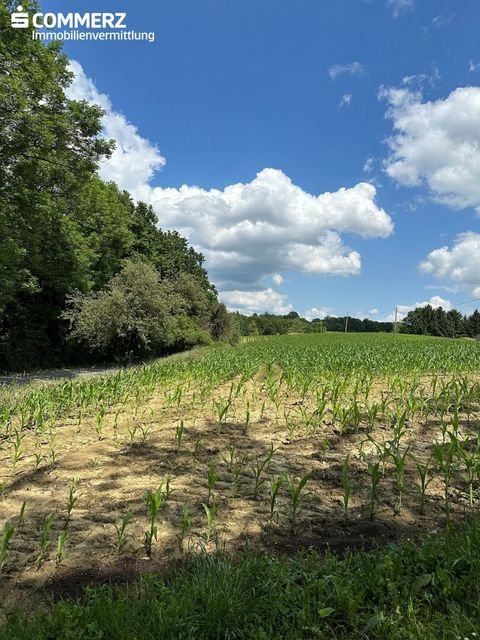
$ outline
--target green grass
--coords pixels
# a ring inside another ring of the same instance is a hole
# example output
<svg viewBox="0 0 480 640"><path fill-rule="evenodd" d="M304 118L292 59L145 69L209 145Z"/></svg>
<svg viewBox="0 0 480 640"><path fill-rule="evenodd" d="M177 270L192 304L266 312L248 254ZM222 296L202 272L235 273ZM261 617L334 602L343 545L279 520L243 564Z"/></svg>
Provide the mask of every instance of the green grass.
<svg viewBox="0 0 480 640"><path fill-rule="evenodd" d="M56 602L49 611L37 613L32 619L15 613L0 630L0 639L81 640L221 639L348 639L431 640L468 638L472 640L480 634L480 524L473 520L455 529L427 538L420 544L410 541L369 552L350 553L340 559L330 553L322 557L313 550L287 558L248 555L239 560L220 555L191 558L166 579L150 575L127 587L99 587L87 590L83 600Z"/></svg>

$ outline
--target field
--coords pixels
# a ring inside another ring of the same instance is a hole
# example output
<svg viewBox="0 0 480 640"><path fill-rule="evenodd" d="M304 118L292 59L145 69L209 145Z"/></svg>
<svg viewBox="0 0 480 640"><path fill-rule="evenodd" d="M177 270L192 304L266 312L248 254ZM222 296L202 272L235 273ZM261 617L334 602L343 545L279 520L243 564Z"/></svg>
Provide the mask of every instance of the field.
<svg viewBox="0 0 480 640"><path fill-rule="evenodd" d="M0 548L0 595L6 612L25 602L41 602L43 586L55 595L78 594L85 585L128 580L145 572L164 571L187 556L223 550L238 556L255 551L277 556L308 548L345 553L345 549L369 548L441 529L478 511L480 399L480 343L408 336L323 334L319 335L258 338L234 347L212 348L95 378L0 389L0 523L5 523Z"/></svg>

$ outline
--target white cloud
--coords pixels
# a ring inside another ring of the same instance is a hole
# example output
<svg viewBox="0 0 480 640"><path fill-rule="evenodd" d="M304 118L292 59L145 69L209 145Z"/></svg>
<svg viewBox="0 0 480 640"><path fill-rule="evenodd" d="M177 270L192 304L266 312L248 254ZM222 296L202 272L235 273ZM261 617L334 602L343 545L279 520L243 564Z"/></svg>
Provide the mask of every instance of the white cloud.
<svg viewBox="0 0 480 640"><path fill-rule="evenodd" d="M429 253L426 260L420 264L420 270L424 273L432 276L449 284L458 285L473 292L480 286L480 234L472 232L465 232L457 236L451 248L446 246L436 249Z"/></svg>
<svg viewBox="0 0 480 640"><path fill-rule="evenodd" d="M149 181L157 170L163 167L166 161L157 148L140 136L136 127L127 121L125 116L113 110L111 102L108 96L99 92L90 78L87 77L79 63L73 60L70 63L70 69L75 75L73 82L67 90L67 96L71 99L87 101L101 106L106 112L102 120L104 133L107 138L113 138L116 143L116 148L111 157L100 165L100 174L103 179L115 181L122 189L131 190Z"/></svg>
<svg viewBox="0 0 480 640"><path fill-rule="evenodd" d="M417 308L423 307L429 305L435 308L442 307L446 311L450 311L453 307L450 301L439 296L432 296L429 300L421 302L417 302L412 305L397 305L397 320L399 321L403 319L409 312ZM387 318L387 321L393 322L395 319L395 313L391 313Z"/></svg>
<svg viewBox="0 0 480 640"><path fill-rule="evenodd" d="M452 13L450 14L442 14L435 16L432 20L432 22L433 26L437 27L441 27L445 26L449 24L454 20L455 16L456 15Z"/></svg>
<svg viewBox="0 0 480 640"><path fill-rule="evenodd" d="M336 64L329 67L328 73L333 81L340 75L358 75L360 76L365 75L366 71L364 65L357 61L343 65L341 64Z"/></svg>
<svg viewBox="0 0 480 640"><path fill-rule="evenodd" d="M283 277L279 274L274 274L272 277L272 281L275 286L279 286L283 284L284 282L284 281Z"/></svg>
<svg viewBox="0 0 480 640"><path fill-rule="evenodd" d="M380 95L388 100L390 106L387 115L393 122L395 133L388 141L391 153L385 164L385 172L400 184L411 187L426 184L435 200L455 208L474 207L480 212L480 87L457 88L446 98L431 102L422 102L422 94L404 88L383 89Z"/></svg>
<svg viewBox="0 0 480 640"><path fill-rule="evenodd" d="M285 270L334 275L351 275L360 273L361 261L359 253L344 246L340 233L347 232L368 238L389 236L393 230L392 219L375 203L376 189L369 183L360 183L350 189L342 188L332 193L326 192L317 196L306 192L295 184L280 170L268 168L260 171L251 182L231 185L222 190L215 189L209 190L184 185L178 189L151 188L147 185L135 191L135 196L152 204L161 214L161 224L168 228L176 228L205 254L209 271L219 287L224 289L259 288L261 278Z"/></svg>
<svg viewBox="0 0 480 640"><path fill-rule="evenodd" d="M109 97L99 92L78 63L71 62L76 78L69 93L72 98L83 99L100 104L107 112L103 120L105 135L116 139L118 147L112 158L101 165L101 177L115 180L121 187L129 190L135 199L152 204L163 228L176 229L205 255L207 270L219 289L232 295L236 291L261 293L263 279L288 270L326 275L355 275L361 271L361 258L359 253L343 244L341 233L355 234L364 238L383 238L393 233L393 222L387 213L375 203L376 189L372 184L363 182L351 187L317 195L309 193L293 183L280 169L264 168L250 182L233 184L221 189L207 190L197 186L184 185L179 188L153 187L148 183L154 172L166 163L157 149L141 136L124 116L113 111Z"/></svg>
<svg viewBox="0 0 480 640"><path fill-rule="evenodd" d="M366 160L363 166L363 172L367 173L371 173L373 171L375 163L375 159L371 156L369 156Z"/></svg>
<svg viewBox="0 0 480 640"><path fill-rule="evenodd" d="M470 73L474 73L480 70L480 61L469 60L469 66L468 64L469 69L468 69Z"/></svg>
<svg viewBox="0 0 480 640"><path fill-rule="evenodd" d="M239 311L248 315L255 313L271 312L272 313L284 315L288 313L293 309L291 304L287 303L287 295L279 293L271 288L258 291L244 291L238 290L224 291L220 294L220 298L231 311Z"/></svg>
<svg viewBox="0 0 480 640"><path fill-rule="evenodd" d="M340 107L346 106L350 106L351 104L352 98L352 94L345 94L341 96L341 98L339 104Z"/></svg>
<svg viewBox="0 0 480 640"><path fill-rule="evenodd" d="M317 318L319 319L323 319L329 315L330 315L331 309L327 307L322 307L320 308L314 307L307 310L305 310L301 316L310 321Z"/></svg>
<svg viewBox="0 0 480 640"><path fill-rule="evenodd" d="M388 0L387 5L393 12L394 17L396 17L405 11L413 9L415 5L415 0Z"/></svg>
<svg viewBox="0 0 480 640"><path fill-rule="evenodd" d="M379 312L377 308L372 308L374 309L369 310L368 315L378 315Z"/></svg>

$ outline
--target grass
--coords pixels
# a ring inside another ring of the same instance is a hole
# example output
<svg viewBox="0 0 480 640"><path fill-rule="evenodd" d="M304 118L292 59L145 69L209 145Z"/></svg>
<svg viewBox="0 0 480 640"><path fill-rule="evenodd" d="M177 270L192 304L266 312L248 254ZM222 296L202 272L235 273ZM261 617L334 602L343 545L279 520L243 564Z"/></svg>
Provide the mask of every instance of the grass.
<svg viewBox="0 0 480 640"><path fill-rule="evenodd" d="M420 544L410 541L369 552L348 553L341 558L329 553L323 556L314 551L303 552L291 558L247 555L238 560L221 554L189 558L166 579L155 575L146 575L133 584L115 588L108 586L90 588L80 601L61 601L29 618L21 614L12 614L0 631L0 640L47 639L103 640L217 639L293 640L319 638L327 640L358 638L400 640L474 639L480 630L480 523L474 519L438 535L428 537Z"/></svg>

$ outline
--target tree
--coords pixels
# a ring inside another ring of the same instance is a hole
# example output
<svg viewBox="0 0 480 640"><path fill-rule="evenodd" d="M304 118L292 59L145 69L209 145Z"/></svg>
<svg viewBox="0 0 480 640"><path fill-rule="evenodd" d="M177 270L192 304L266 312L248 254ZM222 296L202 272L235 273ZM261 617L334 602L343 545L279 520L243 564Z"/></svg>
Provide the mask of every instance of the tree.
<svg viewBox="0 0 480 640"><path fill-rule="evenodd" d="M208 344L210 340L208 333L201 327L198 316L187 314L192 312L190 305L191 301L185 298L185 287L176 287L174 282L160 280L158 274L154 268L146 263L128 261L124 265L120 273L113 277L105 290L87 295L79 293L70 297L70 308L62 315L72 324L71 338L83 342L92 351L101 354L106 358L122 361L129 361L147 356L171 352L198 344Z"/></svg>
<svg viewBox="0 0 480 640"><path fill-rule="evenodd" d="M59 315L67 293L73 288L85 289L88 285L88 261L78 228L69 214L71 203L82 184L94 174L100 159L111 152L112 144L101 137L101 108L67 99L64 91L72 79L67 60L56 43L46 46L32 38L32 29L11 29L10 12L17 4L9 1L0 4L0 255L0 301L0 365L14 361L21 366L37 352L36 359L39 365L46 355L59 346L60 327ZM36 3L23 2L24 9L36 10Z"/></svg>

